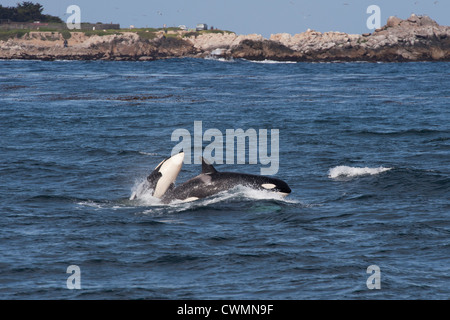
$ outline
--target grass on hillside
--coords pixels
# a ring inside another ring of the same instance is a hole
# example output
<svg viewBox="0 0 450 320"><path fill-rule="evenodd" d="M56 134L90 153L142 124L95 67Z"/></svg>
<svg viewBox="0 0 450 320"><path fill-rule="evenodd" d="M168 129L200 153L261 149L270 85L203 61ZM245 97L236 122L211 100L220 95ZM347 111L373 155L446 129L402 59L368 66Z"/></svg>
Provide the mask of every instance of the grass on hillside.
<svg viewBox="0 0 450 320"><path fill-rule="evenodd" d="M188 32L183 35L183 37L190 37L194 36L196 37L203 34L211 34L209 33L216 34L234 34L235 32L225 30L221 30L213 29L215 30L210 30L194 31Z"/></svg>
<svg viewBox="0 0 450 320"><path fill-rule="evenodd" d="M29 32L29 30L15 29L11 30L0 30L0 41L5 41L11 38L20 38L24 36L25 34Z"/></svg>
<svg viewBox="0 0 450 320"><path fill-rule="evenodd" d="M60 33L64 39L71 39L71 32L81 32L88 36L92 36L96 35L101 36L119 34L126 32L135 32L143 39L152 40L156 38L158 32L165 31L164 35L167 38L175 38L181 36L176 33L167 33L170 31L180 31L180 29L175 27L165 28L146 28L124 29L116 30L112 29L106 30L60 30L42 27L38 30L26 29L18 29L6 30L0 29L0 39L5 41L12 38L22 38L26 34L30 32L45 32ZM202 34L214 33L218 33L222 34L227 33L234 33L234 32L223 30L205 30L201 31L193 31L182 34L182 38L194 36L196 37Z"/></svg>

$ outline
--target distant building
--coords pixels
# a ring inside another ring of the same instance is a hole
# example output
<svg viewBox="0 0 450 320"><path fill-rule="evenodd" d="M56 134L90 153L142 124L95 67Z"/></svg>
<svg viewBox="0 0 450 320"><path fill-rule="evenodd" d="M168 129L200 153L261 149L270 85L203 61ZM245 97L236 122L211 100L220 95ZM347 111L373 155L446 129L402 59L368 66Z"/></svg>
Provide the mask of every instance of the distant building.
<svg viewBox="0 0 450 320"><path fill-rule="evenodd" d="M196 29L196 31L208 30L208 28L207 24L205 24L199 23L201 24L197 24Z"/></svg>

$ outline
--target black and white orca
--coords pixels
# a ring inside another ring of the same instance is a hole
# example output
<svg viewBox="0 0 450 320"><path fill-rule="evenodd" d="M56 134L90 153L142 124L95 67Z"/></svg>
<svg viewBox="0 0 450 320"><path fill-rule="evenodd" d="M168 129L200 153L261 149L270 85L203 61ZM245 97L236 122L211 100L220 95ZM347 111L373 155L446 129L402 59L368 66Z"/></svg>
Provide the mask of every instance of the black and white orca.
<svg viewBox="0 0 450 320"><path fill-rule="evenodd" d="M268 190L286 196L292 192L287 183L279 179L265 176L227 172L219 172L202 157L202 173L191 179L176 187L174 183L181 169L184 158L184 153L182 152L161 162L147 178L148 188L153 190L153 197L159 198L164 203L169 203L176 200L186 202L193 201L211 196L221 192L226 191L238 186L243 186L258 190ZM137 197L134 193L130 199L132 200Z"/></svg>

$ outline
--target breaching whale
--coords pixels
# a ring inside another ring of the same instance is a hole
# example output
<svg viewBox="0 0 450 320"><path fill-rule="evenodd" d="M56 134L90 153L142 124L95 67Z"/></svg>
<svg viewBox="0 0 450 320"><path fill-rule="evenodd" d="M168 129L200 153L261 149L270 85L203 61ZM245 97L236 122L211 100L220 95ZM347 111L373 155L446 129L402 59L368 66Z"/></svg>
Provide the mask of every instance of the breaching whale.
<svg viewBox="0 0 450 320"><path fill-rule="evenodd" d="M246 174L231 172L219 172L202 157L202 172L197 176L175 187L175 181L181 169L184 158L184 153L182 152L161 162L147 178L148 188L153 190L153 196L160 199L164 203L169 203L175 200L179 200L185 202L192 201L208 197L233 188L239 185L259 190L268 190L286 196L292 191L287 183L279 179L260 175ZM134 193L130 199L132 200L137 197Z"/></svg>

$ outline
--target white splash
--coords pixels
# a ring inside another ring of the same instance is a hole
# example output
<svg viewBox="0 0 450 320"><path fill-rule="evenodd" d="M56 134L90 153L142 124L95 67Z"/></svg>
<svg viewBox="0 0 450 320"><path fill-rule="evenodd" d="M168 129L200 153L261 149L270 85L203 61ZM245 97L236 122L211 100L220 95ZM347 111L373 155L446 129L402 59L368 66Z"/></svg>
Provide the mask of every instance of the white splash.
<svg viewBox="0 0 450 320"><path fill-rule="evenodd" d="M349 178L366 175L374 175L387 171L391 170L393 168L389 168L379 167L375 168L363 167L365 168L357 167L341 166L337 166L329 170L328 177L332 179L335 179L339 177L345 177Z"/></svg>
<svg viewBox="0 0 450 320"><path fill-rule="evenodd" d="M218 56L211 55L204 58L206 60L210 60L222 62L234 62L236 61L232 58L226 58Z"/></svg>
<svg viewBox="0 0 450 320"><path fill-rule="evenodd" d="M129 199L130 200L136 200L143 205L160 205L161 203L159 198L153 197L153 189L150 188L147 179L145 179L141 181L136 181L135 184L132 189L132 193Z"/></svg>

